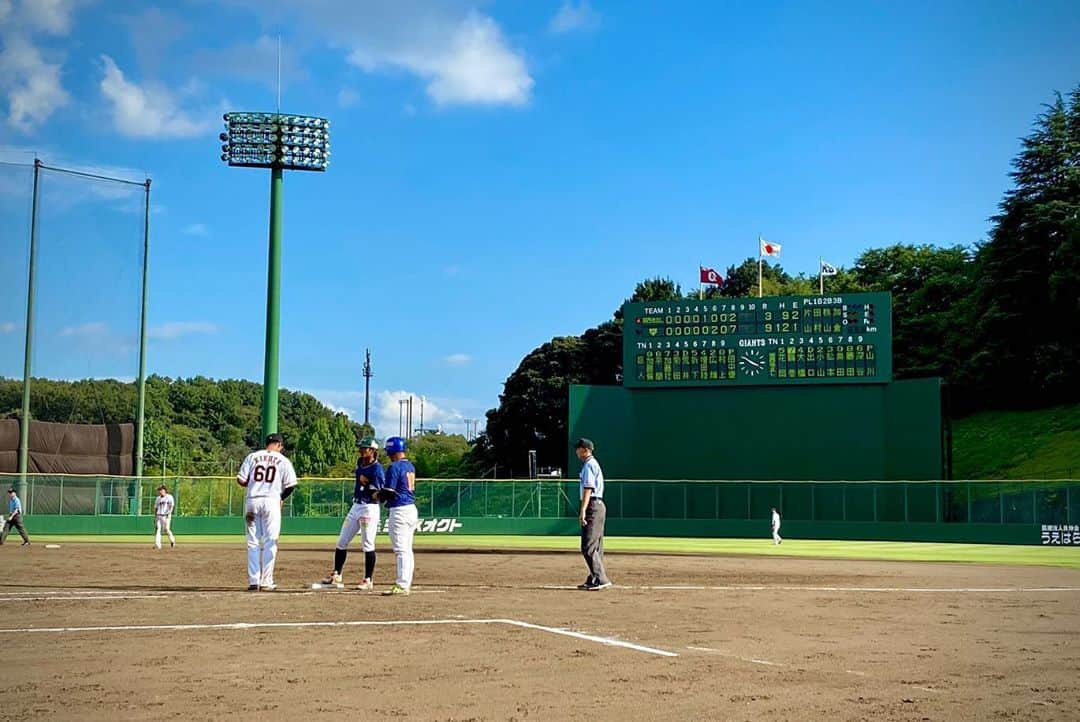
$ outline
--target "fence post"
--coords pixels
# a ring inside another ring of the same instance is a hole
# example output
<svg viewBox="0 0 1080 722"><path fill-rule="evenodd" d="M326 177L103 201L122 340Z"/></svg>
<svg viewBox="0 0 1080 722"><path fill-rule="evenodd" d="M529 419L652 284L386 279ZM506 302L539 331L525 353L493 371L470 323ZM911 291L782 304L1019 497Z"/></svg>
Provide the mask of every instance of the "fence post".
<svg viewBox="0 0 1080 722"><path fill-rule="evenodd" d="M872 487L872 500L874 513L873 518L874 522L877 522L879 517L878 510L878 485L875 483Z"/></svg>
<svg viewBox="0 0 1080 722"><path fill-rule="evenodd" d="M655 519L656 517L655 503L656 497L656 484L650 484L651 510L650 515L650 519Z"/></svg>
<svg viewBox="0 0 1080 722"><path fill-rule="evenodd" d="M59 514L63 516L63 500L64 482L64 478L62 475L59 479Z"/></svg>
<svg viewBox="0 0 1080 722"><path fill-rule="evenodd" d="M778 484L779 494L778 509L782 514L786 514L786 513L783 507L783 484Z"/></svg>
<svg viewBox="0 0 1080 722"><path fill-rule="evenodd" d="M1066 486L1065 489L1066 511L1066 523L1071 525L1072 521L1071 516L1070 486Z"/></svg>
<svg viewBox="0 0 1080 722"><path fill-rule="evenodd" d="M904 522L907 523L909 522L909 490L911 485L909 483L905 483L903 488L904 490Z"/></svg>
<svg viewBox="0 0 1080 722"><path fill-rule="evenodd" d="M842 490L842 521L847 521L846 514L846 501L848 484L842 484L841 488Z"/></svg>
<svg viewBox="0 0 1080 722"><path fill-rule="evenodd" d="M511 492L512 496L511 511L511 516L517 518L516 501L516 486L512 480L511 483Z"/></svg>
<svg viewBox="0 0 1080 722"><path fill-rule="evenodd" d="M936 523L942 523L941 503L941 499L944 489L943 484L939 483L934 485L936 490L935 497L935 519Z"/></svg>
<svg viewBox="0 0 1080 722"><path fill-rule="evenodd" d="M997 493L999 501L999 524L1004 524L1004 493L1003 495L1000 485L997 489Z"/></svg>
<svg viewBox="0 0 1080 722"><path fill-rule="evenodd" d="M233 516L232 503L233 487L235 484L230 482L227 486L227 505L228 503L227 512L227 516Z"/></svg>
<svg viewBox="0 0 1080 722"><path fill-rule="evenodd" d="M95 477L94 513L96 515L100 515L101 487L101 477Z"/></svg>
<svg viewBox="0 0 1080 722"><path fill-rule="evenodd" d="M488 515L488 484L485 482L480 482L483 483L484 493L484 516L487 517Z"/></svg>
<svg viewBox="0 0 1080 722"><path fill-rule="evenodd" d="M213 516L212 508L213 496L213 488L211 479L207 479L206 482L208 489L208 500L207 515L208 517Z"/></svg>
<svg viewBox="0 0 1080 722"><path fill-rule="evenodd" d="M459 479L456 484L457 488L457 511L456 516L460 518L461 516L461 482ZM434 511L432 515L434 518Z"/></svg>
<svg viewBox="0 0 1080 722"><path fill-rule="evenodd" d="M815 494L816 484L811 483L810 488L810 499L811 503L810 508L810 521L816 521L816 498Z"/></svg>
<svg viewBox="0 0 1080 722"><path fill-rule="evenodd" d="M751 483L747 481L746 504L746 514L744 518L747 520L751 520Z"/></svg>
<svg viewBox="0 0 1080 722"><path fill-rule="evenodd" d="M684 482L683 487L684 507L683 520L686 520L688 517L688 485L692 482Z"/></svg>

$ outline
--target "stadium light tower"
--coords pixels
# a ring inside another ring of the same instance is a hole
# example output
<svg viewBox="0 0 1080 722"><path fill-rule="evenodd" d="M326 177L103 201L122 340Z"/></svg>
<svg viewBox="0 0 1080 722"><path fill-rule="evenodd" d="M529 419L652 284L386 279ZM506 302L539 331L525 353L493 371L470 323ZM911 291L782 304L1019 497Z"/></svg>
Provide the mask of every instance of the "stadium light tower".
<svg viewBox="0 0 1080 722"><path fill-rule="evenodd" d="M246 112L231 112L224 115L226 131L221 134L221 160L231 166L271 169L267 308L263 392L262 437L277 431L278 411L278 375L280 304L282 194L283 170L326 171L330 154L329 121L321 118L280 113Z"/></svg>

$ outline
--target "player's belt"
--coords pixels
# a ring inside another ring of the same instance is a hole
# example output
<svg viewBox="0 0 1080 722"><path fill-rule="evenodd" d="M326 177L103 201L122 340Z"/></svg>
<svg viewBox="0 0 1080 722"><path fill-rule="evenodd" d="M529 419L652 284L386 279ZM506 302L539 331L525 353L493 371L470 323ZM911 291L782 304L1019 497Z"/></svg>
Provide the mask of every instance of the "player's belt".
<svg viewBox="0 0 1080 722"><path fill-rule="evenodd" d="M603 503L603 498L601 497L591 496L589 502L590 503L595 502L599 502Z"/></svg>

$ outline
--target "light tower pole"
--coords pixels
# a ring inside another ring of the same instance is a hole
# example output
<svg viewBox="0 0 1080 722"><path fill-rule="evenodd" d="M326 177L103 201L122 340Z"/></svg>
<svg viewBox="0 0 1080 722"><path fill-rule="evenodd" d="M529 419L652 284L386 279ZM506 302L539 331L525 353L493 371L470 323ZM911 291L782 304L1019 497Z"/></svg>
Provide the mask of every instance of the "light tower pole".
<svg viewBox="0 0 1080 722"><path fill-rule="evenodd" d="M266 168L271 170L266 328L263 387L262 438L278 430L278 385L280 313L282 194L284 170L326 171L329 160L329 121L322 118L276 113L231 112L224 115L226 130L218 137L223 142L221 160L231 166Z"/></svg>

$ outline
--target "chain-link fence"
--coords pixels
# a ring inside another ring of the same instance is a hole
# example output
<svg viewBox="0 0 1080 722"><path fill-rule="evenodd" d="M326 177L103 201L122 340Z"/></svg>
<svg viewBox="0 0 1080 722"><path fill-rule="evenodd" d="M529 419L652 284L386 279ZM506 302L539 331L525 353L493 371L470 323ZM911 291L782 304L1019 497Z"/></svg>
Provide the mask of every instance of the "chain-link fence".
<svg viewBox="0 0 1080 722"><path fill-rule="evenodd" d="M605 494L609 518L642 519L758 519L767 517L771 507L777 507L786 520L1008 524L1068 524L1080 521L1080 483L1074 481L836 482L642 481L608 480ZM181 516L241 516L245 492L232 478L200 477L135 478L96 476L29 475L24 506L28 514L101 515L152 515L157 486L164 484L176 499L176 513ZM420 480L415 491L419 513L430 517L547 518L575 518L579 507L577 482L562 480ZM284 515L296 517L343 517L351 505L354 482L350 479L301 479L298 490L285 502ZM13 484L17 475L9 475L0 482Z"/></svg>

